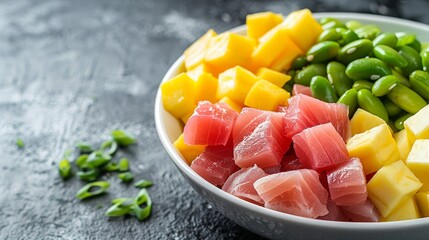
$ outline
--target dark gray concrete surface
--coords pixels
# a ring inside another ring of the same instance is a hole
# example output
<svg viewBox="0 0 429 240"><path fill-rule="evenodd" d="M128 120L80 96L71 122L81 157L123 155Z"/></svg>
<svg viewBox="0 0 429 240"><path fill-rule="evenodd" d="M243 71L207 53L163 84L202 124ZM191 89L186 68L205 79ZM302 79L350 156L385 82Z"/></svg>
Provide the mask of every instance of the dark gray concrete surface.
<svg viewBox="0 0 429 240"><path fill-rule="evenodd" d="M352 11L393 15L428 23L429 15L425 12L429 8L427 1L381 1L377 3L366 1L260 1L253 0L233 1L195 0L175 1L171 0L111 1L10 0L0 2L0 239L227 239L262 239L238 226L217 212L193 191L172 163L161 145L155 129L153 111L155 94L162 76L173 62L189 44L211 27L220 32L243 23L247 13L269 10L286 14L293 10L308 7L314 11ZM138 143L121 154L130 158L133 171L137 178L153 179L155 185L149 190L154 203L152 216L148 221L139 222L132 218L109 219L103 215L111 199L122 196L134 196L138 190L120 183L115 176L105 176L112 184L108 195L80 203L73 195L84 184L76 178L64 182L58 177L56 166L64 151L72 147L77 140L84 140L98 144L109 136L109 132L115 128L125 129L138 136ZM25 149L18 149L14 142L21 137L25 143Z"/></svg>

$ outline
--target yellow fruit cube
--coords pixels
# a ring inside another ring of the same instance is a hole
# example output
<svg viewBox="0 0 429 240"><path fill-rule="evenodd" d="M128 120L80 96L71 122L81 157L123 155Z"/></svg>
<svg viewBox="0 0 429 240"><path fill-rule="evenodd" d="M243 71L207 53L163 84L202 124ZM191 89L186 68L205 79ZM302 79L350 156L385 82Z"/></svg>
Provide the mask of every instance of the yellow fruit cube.
<svg viewBox="0 0 429 240"><path fill-rule="evenodd" d="M289 48L288 43L293 41L289 37L286 29L281 28L277 31L268 37L266 41L259 44L254 51L252 55L252 61L260 66L267 67L271 65L284 51L285 49Z"/></svg>
<svg viewBox="0 0 429 240"><path fill-rule="evenodd" d="M361 160L365 174L369 174L375 172L384 166L389 164L395 161L399 160L399 151L390 131L390 129L386 123L380 125L362 133L355 135L349 139L347 143L347 147L350 157L357 157Z"/></svg>
<svg viewBox="0 0 429 240"><path fill-rule="evenodd" d="M179 118L190 112L194 110L196 106L195 101L195 83L186 73L182 73L168 81L161 84L161 89L162 97L164 108L174 116L174 117Z"/></svg>
<svg viewBox="0 0 429 240"><path fill-rule="evenodd" d="M355 113L350 121L351 133L352 136L356 134L362 133L372 128L380 125L384 123L385 123L385 121L379 117L364 110L360 108L359 107Z"/></svg>
<svg viewBox="0 0 429 240"><path fill-rule="evenodd" d="M199 101L203 100L207 100L213 103L217 102L216 94L218 82L217 78L215 78L212 74L208 73L202 73L198 78L195 84L195 91L196 97L195 95L196 104Z"/></svg>
<svg viewBox="0 0 429 240"><path fill-rule="evenodd" d="M287 104L287 101L291 94L282 88L275 85L267 80L261 79L254 84L249 91L245 99L244 104L247 106L263 110L268 110L272 111L276 110L279 105L283 106Z"/></svg>
<svg viewBox="0 0 429 240"><path fill-rule="evenodd" d="M413 144L416 139L425 139L429 138L429 105L427 105L415 114L409 118L404 122L404 126L407 132L408 138L410 142L411 146Z"/></svg>
<svg viewBox="0 0 429 240"><path fill-rule="evenodd" d="M391 214L386 217L382 217L380 220L384 222L390 221L394 221L407 220L416 219L420 218L420 215L418 207L414 198L415 197L412 197L403 204L394 210Z"/></svg>
<svg viewBox="0 0 429 240"><path fill-rule="evenodd" d="M209 43L212 38L217 35L215 31L211 29L210 29L200 38L192 44L189 48L185 50L184 54L184 58L185 66L187 70L191 69L198 65L202 63L204 59Z"/></svg>
<svg viewBox="0 0 429 240"><path fill-rule="evenodd" d="M189 145L184 142L184 137L182 133L178 138L173 144L174 146L180 153L187 162L190 165L194 159L198 156L204 151L205 147L204 145Z"/></svg>
<svg viewBox="0 0 429 240"><path fill-rule="evenodd" d="M205 61L209 66L214 68L221 72L228 69L238 65L245 67L251 60L251 56L256 43L254 40L248 37L239 35L234 33L227 32L213 37L210 41L209 46L205 56Z"/></svg>
<svg viewBox="0 0 429 240"><path fill-rule="evenodd" d="M284 50L274 61L269 68L274 70L276 71L280 71L289 69L295 58L299 56L304 54L304 52L289 38L285 40L284 45L287 46Z"/></svg>
<svg viewBox="0 0 429 240"><path fill-rule="evenodd" d="M247 36L248 36L255 39L256 40L259 38L271 29L282 22L283 20L283 16L279 14L277 14L270 12L259 12L261 13L256 13L247 15L246 19L247 31Z"/></svg>
<svg viewBox="0 0 429 240"><path fill-rule="evenodd" d="M200 63L202 64L199 64L190 70L189 70L185 73L194 80L197 81L197 80L201 74L205 73L209 73L216 77L217 75L218 77L219 72L218 72L213 68L209 66L205 63Z"/></svg>
<svg viewBox="0 0 429 240"><path fill-rule="evenodd" d="M226 104L230 107L230 108L239 113L240 113L243 107L243 106L235 102L228 97L226 96L224 97L220 100L218 101Z"/></svg>
<svg viewBox="0 0 429 240"><path fill-rule="evenodd" d="M216 96L218 100L226 96L237 103L243 105L246 96L249 90L258 79L253 73L239 66L236 66L220 74L219 73L217 93Z"/></svg>
<svg viewBox="0 0 429 240"><path fill-rule="evenodd" d="M257 76L274 84L280 87L281 87L291 79L291 76L287 75L277 71L272 70L268 68L260 68L258 72L257 71Z"/></svg>
<svg viewBox="0 0 429 240"><path fill-rule="evenodd" d="M422 184L419 180L404 163L405 162L399 160L381 168L371 179L367 184L368 196L382 216L386 217L393 213L395 209L404 204L419 190Z"/></svg>
<svg viewBox="0 0 429 240"><path fill-rule="evenodd" d="M407 133L405 129L402 130L394 134L393 136L397 145L399 151L400 157L401 160L406 161L409 153L411 149L411 146L408 140L408 138Z"/></svg>
<svg viewBox="0 0 429 240"><path fill-rule="evenodd" d="M420 212L423 218L424 217L429 217L429 191L425 191L427 192L419 192L415 194L416 198L417 204L419 208Z"/></svg>
<svg viewBox="0 0 429 240"><path fill-rule="evenodd" d="M429 139L420 139L415 141L412 147L407 159L406 158L406 163L409 168L419 179L423 184L422 191L429 191Z"/></svg>

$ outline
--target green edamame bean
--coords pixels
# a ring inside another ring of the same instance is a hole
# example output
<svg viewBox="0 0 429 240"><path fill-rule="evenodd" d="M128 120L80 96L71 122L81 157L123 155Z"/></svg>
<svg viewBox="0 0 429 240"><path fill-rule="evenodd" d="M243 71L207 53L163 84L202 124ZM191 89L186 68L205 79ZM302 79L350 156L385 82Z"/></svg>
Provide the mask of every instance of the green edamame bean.
<svg viewBox="0 0 429 240"><path fill-rule="evenodd" d="M339 22L339 20L335 18L329 17L324 17L326 18L321 18L319 21L320 24L322 25L332 21Z"/></svg>
<svg viewBox="0 0 429 240"><path fill-rule="evenodd" d="M355 112L357 108L357 92L354 88L350 89L345 92L341 96L338 100L337 103L341 103L347 105L349 109L349 117L352 117Z"/></svg>
<svg viewBox="0 0 429 240"><path fill-rule="evenodd" d="M318 38L318 42L329 41L337 41L341 39L342 37L342 32L339 27L334 29L329 29L325 30L320 34Z"/></svg>
<svg viewBox="0 0 429 240"><path fill-rule="evenodd" d="M371 41L367 39L361 39L352 42L344 46L339 50L337 58L340 62L344 64L348 64L353 61L357 59L363 58L367 56L369 52L373 49L373 46Z"/></svg>
<svg viewBox="0 0 429 240"><path fill-rule="evenodd" d="M410 82L413 90L419 94L421 96L427 100L429 100L429 73L421 70L417 70L410 74Z"/></svg>
<svg viewBox="0 0 429 240"><path fill-rule="evenodd" d="M422 67L424 71L429 71L429 50L425 50L421 52L422 63Z"/></svg>
<svg viewBox="0 0 429 240"><path fill-rule="evenodd" d="M396 88L391 89L387 96L390 100L402 109L409 113L415 114L417 112L427 104L425 100L419 95L415 92L409 88L401 84L397 84Z"/></svg>
<svg viewBox="0 0 429 240"><path fill-rule="evenodd" d="M308 64L308 61L307 61L305 56L298 56L293 62L291 66L291 69L298 70L296 69L300 69L302 68Z"/></svg>
<svg viewBox="0 0 429 240"><path fill-rule="evenodd" d="M370 90L366 89L362 89L357 92L357 96L358 104L361 108L381 118L387 122L388 120L388 115L386 109L385 109L383 104L380 99L373 95Z"/></svg>
<svg viewBox="0 0 429 240"><path fill-rule="evenodd" d="M359 22L354 20L350 20L345 23L345 24L347 28L351 30L355 30L363 25Z"/></svg>
<svg viewBox="0 0 429 240"><path fill-rule="evenodd" d="M308 62L316 63L320 63L333 58L337 55L339 49L339 45L337 42L329 41L323 41L325 42L321 42L314 45L309 49L307 53L306 58Z"/></svg>
<svg viewBox="0 0 429 240"><path fill-rule="evenodd" d="M398 53L397 51L390 47L385 45L379 45L375 47L374 46L373 52L376 58L380 59L381 60L390 65L402 68L407 66L408 64L407 60Z"/></svg>
<svg viewBox="0 0 429 240"><path fill-rule="evenodd" d="M365 25L358 28L354 30L357 35L361 38L370 39L368 40L372 40L382 31L377 26L373 25L369 24L371 25Z"/></svg>
<svg viewBox="0 0 429 240"><path fill-rule="evenodd" d="M355 60L348 65L346 69L346 73L348 77L355 80L364 79L375 81L376 80L383 76L392 74L390 68L382 61L376 58L366 58L360 59Z"/></svg>
<svg viewBox="0 0 429 240"><path fill-rule="evenodd" d="M308 66L307 66L297 73L295 77L295 83L307 86L309 86L311 81L311 78L315 76L326 76L326 65L324 64L313 64Z"/></svg>
<svg viewBox="0 0 429 240"><path fill-rule="evenodd" d="M350 30L343 31L341 35L342 35L340 40L338 41L340 45L345 45L357 40L359 40L359 36L352 30L348 29Z"/></svg>
<svg viewBox="0 0 429 240"><path fill-rule="evenodd" d="M395 34L398 39L397 44L396 46L398 47L405 46L412 43L416 38L417 37L413 34L411 34L404 32L396 32Z"/></svg>
<svg viewBox="0 0 429 240"><path fill-rule="evenodd" d="M319 76L314 76L311 80L310 87L312 96L318 99L326 102L330 102L332 103L337 101L338 99L334 88L329 81L325 77Z"/></svg>
<svg viewBox="0 0 429 240"><path fill-rule="evenodd" d="M330 62L327 66L327 75L328 79L334 87L338 96L344 95L342 94L351 88L352 88L353 82L346 74L345 71L346 67L342 64L338 62Z"/></svg>
<svg viewBox="0 0 429 240"><path fill-rule="evenodd" d="M355 81L352 87L354 89L357 91L361 90L362 89L367 89L371 91L372 87L374 83L366 80L359 80Z"/></svg>
<svg viewBox="0 0 429 240"><path fill-rule="evenodd" d="M403 46L399 48L399 54L407 60L408 64L406 67L401 68L403 72L403 73L406 77L410 75L413 72L417 70L422 70L422 60L418 52L416 51L412 48L408 46Z"/></svg>
<svg viewBox="0 0 429 240"><path fill-rule="evenodd" d="M391 69L392 71L392 75L393 75L398 78L399 82L400 83L410 88L411 86L411 85L408 80L408 79L403 76L401 72L402 72L402 70L397 68L396 67L396 71L395 69ZM397 71L398 70L400 71Z"/></svg>
<svg viewBox="0 0 429 240"><path fill-rule="evenodd" d="M345 26L341 21L334 19L330 19L332 20L327 22L323 24L322 25L322 29L325 30L335 28L345 28Z"/></svg>
<svg viewBox="0 0 429 240"><path fill-rule="evenodd" d="M402 112L402 109L392 102L389 98L386 97L382 99L382 101L387 112L389 117L393 117L397 115Z"/></svg>
<svg viewBox="0 0 429 240"><path fill-rule="evenodd" d="M422 51L421 50L421 45L420 40L419 42L416 38L414 41L409 44L406 45L410 47L411 47L418 52Z"/></svg>
<svg viewBox="0 0 429 240"><path fill-rule="evenodd" d="M380 97L385 95L398 84L399 81L398 78L392 75L386 75L388 76L384 76L377 80L372 87L372 92L374 96Z"/></svg>
<svg viewBox="0 0 429 240"><path fill-rule="evenodd" d="M399 131L404 129L404 125L403 125L405 121L406 120L410 117L414 115L413 114L407 113L405 114L404 114L400 116L394 121L394 125L397 130L398 128L398 132Z"/></svg>
<svg viewBox="0 0 429 240"><path fill-rule="evenodd" d="M374 39L373 42L374 47L379 45L383 45L388 46L392 48L395 48L397 44L398 39L394 33L384 33L382 34L381 34Z"/></svg>

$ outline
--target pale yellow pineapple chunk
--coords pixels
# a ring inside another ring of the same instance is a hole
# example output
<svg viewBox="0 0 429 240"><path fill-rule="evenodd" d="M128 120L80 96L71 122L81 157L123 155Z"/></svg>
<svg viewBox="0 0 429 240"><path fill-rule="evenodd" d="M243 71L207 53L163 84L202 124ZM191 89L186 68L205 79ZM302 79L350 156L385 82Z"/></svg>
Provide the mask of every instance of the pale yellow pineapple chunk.
<svg viewBox="0 0 429 240"><path fill-rule="evenodd" d="M414 198L415 197L412 197L403 204L394 210L389 216L385 217L381 217L381 221L385 222L389 221L393 221L408 220L420 218L420 215L418 207Z"/></svg>
<svg viewBox="0 0 429 240"><path fill-rule="evenodd" d="M195 158L197 157L204 151L205 147L204 145L189 145L184 142L184 136L182 133L178 138L173 144L174 146L180 153L187 162L190 165Z"/></svg>
<svg viewBox="0 0 429 240"><path fill-rule="evenodd" d="M409 153L411 149L411 146L408 140L408 138L407 133L405 129L402 130L394 134L393 136L397 145L399 151L400 157L401 160L406 161Z"/></svg>
<svg viewBox="0 0 429 240"><path fill-rule="evenodd" d="M429 191L429 140L420 139L415 141L407 158L406 163L408 167L416 176L423 184L422 191Z"/></svg>
<svg viewBox="0 0 429 240"><path fill-rule="evenodd" d="M382 124L386 122L385 121L379 117L364 110L360 108L355 112L355 113L350 121L351 133L353 137L356 134L362 133L373 128Z"/></svg>
<svg viewBox="0 0 429 240"><path fill-rule="evenodd" d="M429 217L429 191L425 191L427 192L419 192L415 194L416 198L417 204L419 208L420 212L423 218L424 217Z"/></svg>
<svg viewBox="0 0 429 240"><path fill-rule="evenodd" d="M429 105L427 105L415 114L409 118L404 122L404 126L407 132L408 138L410 142L411 146L413 144L416 139L428 139L429 137Z"/></svg>

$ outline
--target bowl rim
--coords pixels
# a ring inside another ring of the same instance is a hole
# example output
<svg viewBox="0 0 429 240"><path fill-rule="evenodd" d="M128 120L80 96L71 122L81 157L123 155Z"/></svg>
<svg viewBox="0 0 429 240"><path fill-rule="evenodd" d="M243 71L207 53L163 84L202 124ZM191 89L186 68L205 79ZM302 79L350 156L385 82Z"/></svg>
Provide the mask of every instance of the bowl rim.
<svg viewBox="0 0 429 240"><path fill-rule="evenodd" d="M369 223L363 222L343 222L315 219L302 217L273 210L259 206L238 198L216 187L205 180L192 170L186 162L175 149L168 136L165 127L162 126L163 112L164 108L162 103L160 86L158 88L154 107L155 123L157 132L162 144L173 162L180 171L195 183L201 187L214 194L223 201L239 206L250 212L254 212L266 218L274 218L279 221L290 222L321 228L344 230L362 230L378 232L395 229L412 227L413 228L429 225L429 218L422 218L418 219L389 222L373 222ZM412 27L429 33L429 25L409 20L392 17L377 15L360 13L344 12L324 12L322 13L313 13L314 17L318 19L325 17L332 17L347 20L347 19L367 22L372 21L393 24L405 27L412 25ZM184 58L182 54L170 67L160 83L160 84L170 79L180 68L183 64ZM245 29L245 24L226 31L235 32L243 32Z"/></svg>

